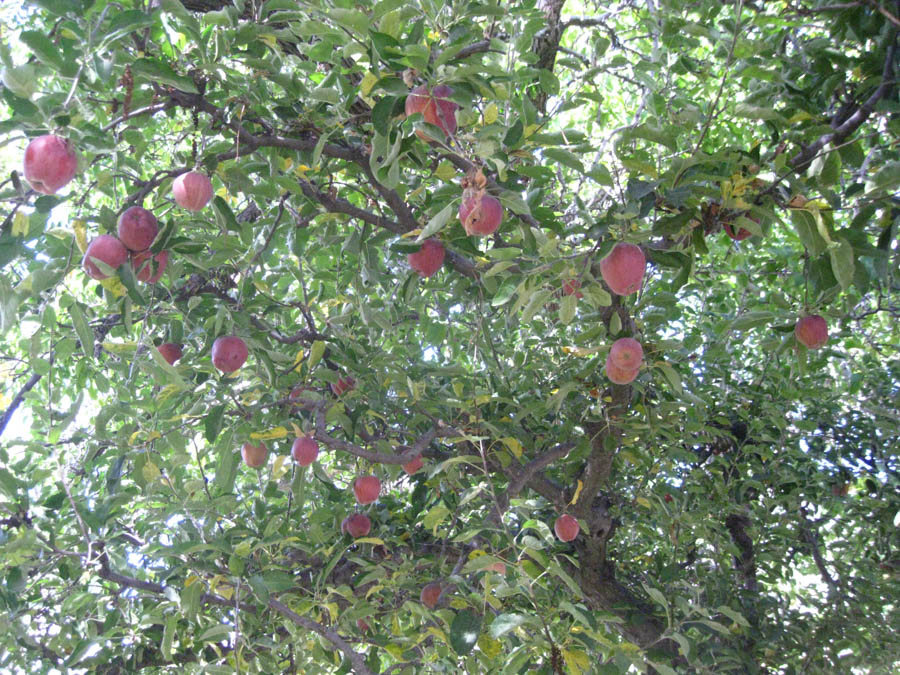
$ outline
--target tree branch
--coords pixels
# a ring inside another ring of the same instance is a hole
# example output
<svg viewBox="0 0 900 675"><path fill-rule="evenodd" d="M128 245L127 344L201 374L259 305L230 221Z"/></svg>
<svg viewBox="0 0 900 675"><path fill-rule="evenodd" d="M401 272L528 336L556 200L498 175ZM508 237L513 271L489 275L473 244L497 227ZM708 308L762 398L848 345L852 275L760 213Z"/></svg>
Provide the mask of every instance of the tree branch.
<svg viewBox="0 0 900 675"><path fill-rule="evenodd" d="M1 437L16 410L23 401L25 396L42 378L41 374L34 372L29 379L16 395L13 399L0 420L0 435Z"/></svg>

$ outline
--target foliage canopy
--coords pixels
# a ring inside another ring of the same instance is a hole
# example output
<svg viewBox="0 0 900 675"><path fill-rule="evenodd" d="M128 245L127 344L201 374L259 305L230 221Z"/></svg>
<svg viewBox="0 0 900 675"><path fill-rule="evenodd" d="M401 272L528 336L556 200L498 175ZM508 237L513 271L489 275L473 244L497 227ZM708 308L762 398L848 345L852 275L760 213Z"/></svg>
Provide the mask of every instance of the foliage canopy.
<svg viewBox="0 0 900 675"><path fill-rule="evenodd" d="M33 0L1 11L3 181L0 185L0 393L0 665L6 672L568 672L886 672L898 664L900 333L897 50L900 2L499 0ZM151 251L169 250L169 264L155 285L137 280L129 262L98 283L80 267L89 240L115 231L119 213L136 204L153 211L162 227ZM49 132L67 138L80 153L77 177L53 196L34 192L21 174L26 141ZM600 262L620 240L640 245L649 263L639 293L619 297L602 281ZM458 217L464 179L500 201L505 217L494 236L467 236ZM403 114L408 91L448 84L458 127L449 137L428 113ZM641 342L644 364L631 384L611 384L603 368L612 341L629 335ZM172 181L192 168L211 177L215 197L197 213L174 204ZM250 349L247 364L229 376L212 367L211 344L226 334L242 337ZM441 240L447 255L437 274L423 279L406 262L429 236ZM806 350L793 328L806 313L824 316L830 337L822 349ZM313 434L322 451L309 467L291 462L291 442L301 434ZM350 485L368 473L382 481L378 502L358 506ZM241 445L263 441L272 452L259 471L241 463ZM563 512L577 517L581 530L570 544L554 536L554 522ZM353 541L340 524L358 510L372 521L369 534ZM420 601L420 590L436 580L442 592L434 610ZM156 349L162 342L183 345L182 358L171 365ZM421 452L425 467L410 476L401 467Z"/></svg>

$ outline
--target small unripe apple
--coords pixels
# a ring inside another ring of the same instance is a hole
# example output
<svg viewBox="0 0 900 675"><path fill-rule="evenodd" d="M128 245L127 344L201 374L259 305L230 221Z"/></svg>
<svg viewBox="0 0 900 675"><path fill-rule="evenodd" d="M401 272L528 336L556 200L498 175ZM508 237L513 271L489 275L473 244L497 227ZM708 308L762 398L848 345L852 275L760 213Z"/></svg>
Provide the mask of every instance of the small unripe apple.
<svg viewBox="0 0 900 675"><path fill-rule="evenodd" d="M342 533L347 533L354 539L367 536L371 529L371 520L364 514L358 513L354 513L343 520L341 526Z"/></svg>
<svg viewBox="0 0 900 675"><path fill-rule="evenodd" d="M336 396L340 396L354 388L356 383L355 379L349 376L344 377L340 377L337 382L330 385L333 392Z"/></svg>
<svg viewBox="0 0 900 675"><path fill-rule="evenodd" d="M605 365L605 371L608 377L613 383L622 385L631 383L637 376L639 372L639 368L631 370L621 368L615 365L611 360L611 355L608 354Z"/></svg>
<svg viewBox="0 0 900 675"><path fill-rule="evenodd" d="M814 350L823 346L828 341L828 331L826 321L819 315L809 315L800 319L795 326L795 336L798 341L803 344L809 349Z"/></svg>
<svg viewBox="0 0 900 675"><path fill-rule="evenodd" d="M435 274L441 267L444 261L445 255L445 249L442 243L436 239L427 239L422 245L419 251L407 255L410 267L414 270L421 276L426 278Z"/></svg>
<svg viewBox="0 0 900 675"><path fill-rule="evenodd" d="M420 593L420 601L426 606L431 609L433 609L437 606L441 596L442 588L441 584L438 582L432 582L423 587Z"/></svg>
<svg viewBox="0 0 900 675"><path fill-rule="evenodd" d="M568 296L575 295L579 299L584 298L583 294L580 290L582 284L579 279L570 279L563 282L562 290L563 294Z"/></svg>
<svg viewBox="0 0 900 675"><path fill-rule="evenodd" d="M642 348L639 342L633 338L627 337L616 340L610 348L609 357L610 362L622 371L634 371L640 368L643 358L643 353Z"/></svg>
<svg viewBox="0 0 900 675"><path fill-rule="evenodd" d="M414 474L423 467L423 460L421 455L422 454L418 455L408 462L402 465L403 470L410 475Z"/></svg>
<svg viewBox="0 0 900 675"><path fill-rule="evenodd" d="M448 137L457 131L456 111L459 106L454 102L446 98L453 93L453 89L446 85L438 85L430 92L426 84L412 89L405 102L405 112L407 116L419 112L423 113L424 121L440 128ZM417 130L416 134L423 140L429 142L432 140L421 130Z"/></svg>
<svg viewBox="0 0 900 675"><path fill-rule="evenodd" d="M192 171L179 175L173 183L172 189L174 199L179 206L193 212L201 211L212 198L213 188L210 179L204 174Z"/></svg>
<svg viewBox="0 0 900 675"><path fill-rule="evenodd" d="M577 519L568 514L563 514L555 521L554 528L555 533L559 539L565 542L570 542L576 538L580 529Z"/></svg>
<svg viewBox="0 0 900 675"><path fill-rule="evenodd" d="M168 363L172 365L182 357L183 353L181 346L173 343L163 343L157 348L159 352Z"/></svg>
<svg viewBox="0 0 900 675"><path fill-rule="evenodd" d="M211 353L213 365L219 370L225 373L230 373L236 371L244 365L248 356L248 349L245 342L241 338L234 336L226 336L217 338L213 344Z"/></svg>
<svg viewBox="0 0 900 675"><path fill-rule="evenodd" d="M153 213L139 206L133 206L123 211L118 220L117 232L120 240L130 251L139 252L144 251L150 247L158 233L158 222Z"/></svg>
<svg viewBox="0 0 900 675"><path fill-rule="evenodd" d="M34 190L46 194L53 194L72 180L77 171L77 156L72 145L68 140L58 136L50 134L41 136L31 140L26 148L24 156L23 169L24 176Z"/></svg>
<svg viewBox="0 0 900 675"><path fill-rule="evenodd" d="M302 436L294 440L292 447L292 456L300 466L307 466L316 460L319 452L319 447L317 442L309 436Z"/></svg>
<svg viewBox="0 0 900 675"><path fill-rule="evenodd" d="M248 467L253 468L259 468L265 464L268 456L268 449L264 442L260 442L257 446L249 442L245 442L241 449L242 458Z"/></svg>
<svg viewBox="0 0 900 675"><path fill-rule="evenodd" d="M611 290L618 295L628 295L639 290L646 269L646 259L640 247L630 243L620 242L615 245L611 251L600 263L601 274L604 280Z"/></svg>
<svg viewBox="0 0 900 675"><path fill-rule="evenodd" d="M381 489L381 484L379 479L374 475L358 477L353 484L353 488L357 501L361 504L370 504L378 499Z"/></svg>
<svg viewBox="0 0 900 675"><path fill-rule="evenodd" d="M485 194L480 197L463 198L459 208L459 219L468 235L475 235L486 236L495 232L501 224L503 217L503 209L499 200L489 194Z"/></svg>
<svg viewBox="0 0 900 675"><path fill-rule="evenodd" d="M90 258L96 258L115 270L127 261L128 252L124 245L113 235L103 234L92 240L86 249L82 263L87 274L94 279L101 280L108 277Z"/></svg>
<svg viewBox="0 0 900 675"><path fill-rule="evenodd" d="M154 255L149 250L134 254L132 261L132 267L138 280L148 283L157 283L161 278L166 268L169 257L169 253L166 249Z"/></svg>

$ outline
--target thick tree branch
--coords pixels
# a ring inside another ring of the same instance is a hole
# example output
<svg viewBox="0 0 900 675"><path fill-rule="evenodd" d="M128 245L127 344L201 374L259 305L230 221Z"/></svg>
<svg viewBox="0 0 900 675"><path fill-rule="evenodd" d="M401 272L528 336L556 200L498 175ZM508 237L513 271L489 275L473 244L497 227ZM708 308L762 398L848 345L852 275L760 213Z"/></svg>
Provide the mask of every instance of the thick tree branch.
<svg viewBox="0 0 900 675"><path fill-rule="evenodd" d="M34 372L25 384L15 396L0 419L0 435L1 437L16 410L23 401L25 396L42 378L41 374Z"/></svg>
<svg viewBox="0 0 900 675"><path fill-rule="evenodd" d="M891 93L895 85L895 71L897 55L897 37L898 33L895 29L893 38L887 51L882 74L882 81L878 88L851 114L842 122L838 124L836 119L831 120L833 131L822 135L812 143L793 156L789 161L789 165L797 171L803 171L807 169L812 161L829 143L840 144L858 129L872 113L877 103Z"/></svg>

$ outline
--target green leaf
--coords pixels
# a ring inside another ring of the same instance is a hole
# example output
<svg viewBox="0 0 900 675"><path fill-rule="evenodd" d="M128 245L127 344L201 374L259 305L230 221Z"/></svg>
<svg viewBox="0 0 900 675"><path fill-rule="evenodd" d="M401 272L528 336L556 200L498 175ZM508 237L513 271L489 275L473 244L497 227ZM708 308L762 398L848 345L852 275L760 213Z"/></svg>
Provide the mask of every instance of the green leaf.
<svg viewBox="0 0 900 675"><path fill-rule="evenodd" d="M58 48L42 33L37 31L22 31L19 36L20 40L27 45L38 60L54 70L62 72L65 68L63 59L59 52Z"/></svg>
<svg viewBox="0 0 900 675"><path fill-rule="evenodd" d="M489 632L492 637L498 638L530 620L526 615L510 613L502 613L494 619L489 628Z"/></svg>
<svg viewBox="0 0 900 675"><path fill-rule="evenodd" d="M450 631L450 643L455 652L460 656L464 656L470 653L476 644L481 629L482 617L468 609L463 609L456 614L451 624Z"/></svg>
<svg viewBox="0 0 900 675"><path fill-rule="evenodd" d="M91 359L94 359L94 333L87 321L82 310L77 302L73 301L68 307L68 311L82 346L82 350L85 355Z"/></svg>
<svg viewBox="0 0 900 675"><path fill-rule="evenodd" d="M559 315L560 322L564 325L568 325L574 319L578 300L575 295L567 295L562 297L560 302Z"/></svg>
<svg viewBox="0 0 900 675"><path fill-rule="evenodd" d="M563 165L574 169L583 175L586 171L581 160L570 151L560 148L543 148L543 154L550 159Z"/></svg>
<svg viewBox="0 0 900 675"><path fill-rule="evenodd" d="M853 285L855 268L853 248L845 237L838 237L836 242L829 247L828 250L831 262L831 267L835 277L843 290L847 290Z"/></svg>
<svg viewBox="0 0 900 675"><path fill-rule="evenodd" d="M142 58L134 61L131 65L132 73L149 82L156 82L167 85L188 93L199 93L192 80L175 72L170 66L154 59Z"/></svg>
<svg viewBox="0 0 900 675"><path fill-rule="evenodd" d="M813 215L807 211L802 209L790 209L791 218L797 233L802 243L807 249L813 257L817 257L823 253L826 249L827 245L819 232Z"/></svg>
<svg viewBox="0 0 900 675"><path fill-rule="evenodd" d="M437 233L448 223L453 212L454 203L451 202L435 215L430 220L427 225L423 228L416 241L421 242Z"/></svg>
<svg viewBox="0 0 900 675"><path fill-rule="evenodd" d="M172 646L176 630L178 615L173 613L168 615L165 622L163 634L160 647L160 651L166 661L170 661L172 654Z"/></svg>

